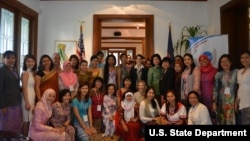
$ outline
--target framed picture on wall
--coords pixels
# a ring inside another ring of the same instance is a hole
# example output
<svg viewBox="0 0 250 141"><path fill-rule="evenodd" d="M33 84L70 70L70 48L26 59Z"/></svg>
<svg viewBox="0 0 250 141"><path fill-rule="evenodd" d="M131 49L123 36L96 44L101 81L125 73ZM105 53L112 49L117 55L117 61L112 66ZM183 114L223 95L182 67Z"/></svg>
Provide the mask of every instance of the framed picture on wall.
<svg viewBox="0 0 250 141"><path fill-rule="evenodd" d="M58 52L61 58L61 63L65 62L64 61L69 59L70 55L78 53L77 52L77 41L75 40L55 40L54 43L55 52Z"/></svg>

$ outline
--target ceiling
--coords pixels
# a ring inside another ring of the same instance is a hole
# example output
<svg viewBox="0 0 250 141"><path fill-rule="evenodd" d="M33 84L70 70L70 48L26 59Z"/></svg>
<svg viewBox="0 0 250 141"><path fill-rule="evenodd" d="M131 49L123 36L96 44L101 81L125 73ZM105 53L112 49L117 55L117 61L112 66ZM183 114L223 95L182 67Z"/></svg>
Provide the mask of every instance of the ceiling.
<svg viewBox="0 0 250 141"><path fill-rule="evenodd" d="M208 1L206 0L125 0L128 1ZM39 0L42 1L113 1L111 0ZM112 0L115 1L125 1L123 0Z"/></svg>

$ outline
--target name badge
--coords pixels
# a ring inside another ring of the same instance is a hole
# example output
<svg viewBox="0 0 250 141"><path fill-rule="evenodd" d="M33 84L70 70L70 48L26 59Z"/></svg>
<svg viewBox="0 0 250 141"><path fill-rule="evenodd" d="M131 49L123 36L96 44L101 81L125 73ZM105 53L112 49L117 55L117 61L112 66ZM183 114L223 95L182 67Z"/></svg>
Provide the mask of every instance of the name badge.
<svg viewBox="0 0 250 141"><path fill-rule="evenodd" d="M85 115L83 117L84 122L87 122L88 121L88 117L89 116Z"/></svg>
<svg viewBox="0 0 250 141"><path fill-rule="evenodd" d="M74 89L73 85L70 85L69 88L71 92L75 90Z"/></svg>
<svg viewBox="0 0 250 141"><path fill-rule="evenodd" d="M101 105L97 105L97 111L101 111Z"/></svg>
<svg viewBox="0 0 250 141"><path fill-rule="evenodd" d="M225 87L224 92L224 94L229 95L230 95L230 87Z"/></svg>

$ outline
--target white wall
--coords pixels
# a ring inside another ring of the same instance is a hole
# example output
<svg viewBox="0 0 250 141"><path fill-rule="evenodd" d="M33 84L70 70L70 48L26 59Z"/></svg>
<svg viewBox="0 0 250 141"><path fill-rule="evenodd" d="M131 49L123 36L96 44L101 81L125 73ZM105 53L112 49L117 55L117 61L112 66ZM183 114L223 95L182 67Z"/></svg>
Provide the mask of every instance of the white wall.
<svg viewBox="0 0 250 141"><path fill-rule="evenodd" d="M154 39L155 53L159 53L161 56L165 56L167 51L168 25L170 20L172 24L172 35L173 43L175 44L179 37L183 26L188 26L203 25L208 31L209 35L216 34L220 34L220 18L219 7L230 0L209 0L207 2L171 1L99 1L60 1L62 2L54 1L42 1L38 3L39 7L38 55L47 54L51 55L54 51L54 40L78 40L79 36L79 27L80 25L79 20L84 20L84 39L87 59L89 59L92 54L93 23L93 14L154 14ZM21 0L26 2L28 0Z"/></svg>

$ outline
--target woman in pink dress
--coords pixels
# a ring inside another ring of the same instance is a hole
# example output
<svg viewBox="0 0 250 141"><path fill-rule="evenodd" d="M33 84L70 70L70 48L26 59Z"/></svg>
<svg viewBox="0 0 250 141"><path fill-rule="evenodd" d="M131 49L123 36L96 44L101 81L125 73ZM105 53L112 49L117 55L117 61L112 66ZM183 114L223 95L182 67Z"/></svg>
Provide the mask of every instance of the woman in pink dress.
<svg viewBox="0 0 250 141"><path fill-rule="evenodd" d="M200 69L201 73L200 88L201 102L205 105L206 105L209 111L213 124L217 124L217 118L215 112L211 112L214 110L212 110L213 92L215 81L215 74L217 73L217 69L212 65L210 60L207 55L203 54L201 55L200 55L198 59L199 59Z"/></svg>
<svg viewBox="0 0 250 141"><path fill-rule="evenodd" d="M56 95L55 91L52 89L48 89L46 90L45 90L42 97L40 101L37 102L34 112L34 114L31 125L30 130L30 137L35 141L65 141L65 131L64 133L65 128L55 128L47 125L47 124L49 120L52 115L52 103L55 101Z"/></svg>
<svg viewBox="0 0 250 141"><path fill-rule="evenodd" d="M67 89L70 90L71 94L71 99L73 99L76 95L77 94L79 85L77 75L73 72L71 62L69 61L65 61L63 65L63 71L60 73L59 74L58 80L59 90Z"/></svg>

